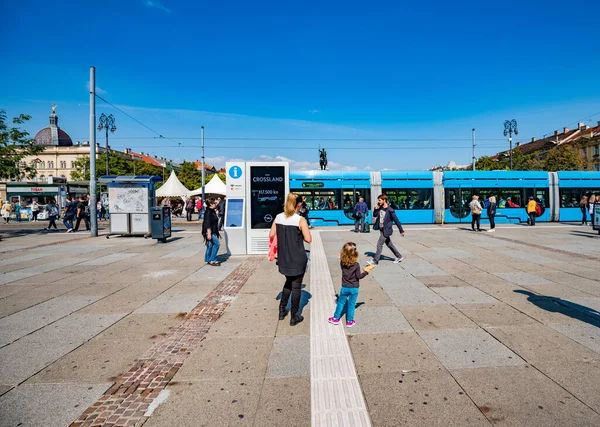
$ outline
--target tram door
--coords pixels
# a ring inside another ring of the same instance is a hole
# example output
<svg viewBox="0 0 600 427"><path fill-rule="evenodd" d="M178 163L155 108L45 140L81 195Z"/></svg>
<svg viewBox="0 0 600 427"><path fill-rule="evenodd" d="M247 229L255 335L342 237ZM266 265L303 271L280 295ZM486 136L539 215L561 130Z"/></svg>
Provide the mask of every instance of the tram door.
<svg viewBox="0 0 600 427"><path fill-rule="evenodd" d="M372 209L370 201L371 193L370 187L363 185L342 185L342 205L343 211L345 218L353 222L354 222L354 218L352 216L354 212L354 208L359 201L360 198L363 198L367 205L370 211Z"/></svg>
<svg viewBox="0 0 600 427"><path fill-rule="evenodd" d="M468 217L471 211L469 206L473 193L472 188L459 187L457 188L446 189L446 207L449 209L451 217L446 220L448 222L458 222L463 222L464 219Z"/></svg>

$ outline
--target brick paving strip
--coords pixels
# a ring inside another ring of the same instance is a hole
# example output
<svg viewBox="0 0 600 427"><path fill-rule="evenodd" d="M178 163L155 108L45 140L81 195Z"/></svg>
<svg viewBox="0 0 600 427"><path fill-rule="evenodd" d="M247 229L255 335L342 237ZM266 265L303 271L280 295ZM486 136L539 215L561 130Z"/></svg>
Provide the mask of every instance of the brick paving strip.
<svg viewBox="0 0 600 427"><path fill-rule="evenodd" d="M255 256L249 257L220 283L185 317L181 325L170 330L164 339L152 346L141 359L110 388L71 425L71 427L90 426L139 426L143 425L156 405L150 405L156 400L160 401L164 396L159 397L190 354L198 345L210 328L221 316L240 290L257 268L264 258Z"/></svg>
<svg viewBox="0 0 600 427"><path fill-rule="evenodd" d="M352 426L371 427L371 422L357 376L354 363L342 322L338 326L327 323L327 319L333 314L335 307L334 297L335 292L320 234L318 231L312 233L310 284L312 294L310 316L311 370L311 400L312 426Z"/></svg>

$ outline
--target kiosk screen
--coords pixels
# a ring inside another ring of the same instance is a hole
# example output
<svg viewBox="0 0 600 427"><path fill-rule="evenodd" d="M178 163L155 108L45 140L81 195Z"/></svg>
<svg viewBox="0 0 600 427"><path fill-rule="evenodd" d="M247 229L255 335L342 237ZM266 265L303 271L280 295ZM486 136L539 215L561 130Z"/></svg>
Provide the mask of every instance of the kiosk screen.
<svg viewBox="0 0 600 427"><path fill-rule="evenodd" d="M228 205L226 211L226 227L243 227L243 215L244 199L227 199Z"/></svg>
<svg viewBox="0 0 600 427"><path fill-rule="evenodd" d="M251 212L251 229L266 229L270 228L277 214L282 212L285 199L285 168L282 166L250 166Z"/></svg>

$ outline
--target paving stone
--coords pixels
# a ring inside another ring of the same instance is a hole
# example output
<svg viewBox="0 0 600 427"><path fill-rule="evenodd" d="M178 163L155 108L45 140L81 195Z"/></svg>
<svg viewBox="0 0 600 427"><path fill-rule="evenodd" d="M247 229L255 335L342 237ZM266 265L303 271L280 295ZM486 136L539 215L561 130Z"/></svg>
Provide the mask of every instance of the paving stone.
<svg viewBox="0 0 600 427"><path fill-rule="evenodd" d="M437 305L409 306L401 307L400 310L413 328L418 332L424 331L450 329L471 328L475 328L476 324L454 307L447 304L445 305Z"/></svg>
<svg viewBox="0 0 600 427"><path fill-rule="evenodd" d="M402 261L401 265L403 269L409 272L416 277L423 276L448 275L447 273L434 265L424 260L407 260Z"/></svg>
<svg viewBox="0 0 600 427"><path fill-rule="evenodd" d="M550 378L593 409L597 412L600 412L600 360L594 359L583 361L569 360L566 364L565 361L544 361L535 363L535 367Z"/></svg>
<svg viewBox="0 0 600 427"><path fill-rule="evenodd" d="M489 327L506 326L517 326L533 324L539 324L539 322L508 305L498 301L494 304L458 304L454 307L478 325L485 328Z"/></svg>
<svg viewBox="0 0 600 427"><path fill-rule="evenodd" d="M208 334L211 338L244 337L271 337L275 335L275 331L277 327L277 317L273 316L268 316L267 308L259 309L254 310L246 309L246 313L242 314L230 312L226 312L217 323L212 326ZM265 317L269 321L264 321Z"/></svg>
<svg viewBox="0 0 600 427"><path fill-rule="evenodd" d="M27 253L25 254L20 254L16 256L6 259L0 260L0 266L5 266L17 264L33 260L37 260L47 256L47 254L41 253Z"/></svg>
<svg viewBox="0 0 600 427"><path fill-rule="evenodd" d="M81 263L83 266L87 265L100 266L104 266L115 262L124 260L139 255L139 253L132 253L120 252L118 253L110 254Z"/></svg>
<svg viewBox="0 0 600 427"><path fill-rule="evenodd" d="M181 315L158 313L133 313L123 318L102 332L100 336L110 340L124 340L132 343L140 341L145 342L154 340L158 337L165 336L173 328L181 324L183 317Z"/></svg>
<svg viewBox="0 0 600 427"><path fill-rule="evenodd" d="M199 245L193 245L195 246L187 247L183 248L172 252L162 256L161 258L166 258L168 259L173 258L178 259L185 258L189 258L193 257L197 255L201 252L204 253L204 247Z"/></svg>
<svg viewBox="0 0 600 427"><path fill-rule="evenodd" d="M443 304L447 304L449 303L427 287L423 285L416 285L403 283L402 286L391 291L387 290L389 296L393 303L399 307L428 305Z"/></svg>
<svg viewBox="0 0 600 427"><path fill-rule="evenodd" d="M420 337L414 331L388 334L362 334L349 337L349 342L352 352L356 369L359 375L388 372L397 372L435 370L443 369L442 366Z"/></svg>
<svg viewBox="0 0 600 427"><path fill-rule="evenodd" d="M360 381L369 409L369 413L374 426L462 427L489 427L490 423L446 370L404 373L396 372L389 372L378 374L366 374L360 375Z"/></svg>
<svg viewBox="0 0 600 427"><path fill-rule="evenodd" d="M311 356L310 349L310 337L306 336L279 336L275 338L269 359L266 378L283 377L310 377L310 360Z"/></svg>
<svg viewBox="0 0 600 427"><path fill-rule="evenodd" d="M178 313L191 311L206 295L182 294L161 294L145 304L136 310L135 313Z"/></svg>
<svg viewBox="0 0 600 427"><path fill-rule="evenodd" d="M251 338L215 338L203 340L174 377L174 381L216 380L229 379L264 378L273 344L274 337L255 337Z"/></svg>
<svg viewBox="0 0 600 427"><path fill-rule="evenodd" d="M346 328L347 335L364 334L375 334L401 332L411 332L412 328L396 306L368 307L365 305L356 309L355 314L356 325L351 328ZM344 323L341 321L339 327L345 327ZM341 320L345 321L345 315Z"/></svg>
<svg viewBox="0 0 600 427"><path fill-rule="evenodd" d="M447 275L443 276L420 276L419 279L423 284L430 288L445 287L462 287L469 286L469 284L461 279L455 276L451 275Z"/></svg>
<svg viewBox="0 0 600 427"><path fill-rule="evenodd" d="M562 361L564 362L580 360L600 359L600 354L596 353L585 346L574 341L561 333L556 331L545 325L535 324L528 325L492 327L485 329L498 340L518 354L528 362L534 364L541 361Z"/></svg>
<svg viewBox="0 0 600 427"><path fill-rule="evenodd" d="M203 267L196 272L192 274L185 278L186 281L206 281L212 280L220 282L228 276L241 262L238 259L233 261L228 261L223 263L218 267L212 267L207 266Z"/></svg>
<svg viewBox="0 0 600 427"><path fill-rule="evenodd" d="M600 355L600 328L598 324L588 324L581 322L572 322L574 323L560 324L549 324L548 326L596 352Z"/></svg>
<svg viewBox="0 0 600 427"><path fill-rule="evenodd" d="M483 292L478 289L468 286L470 287L443 287L433 288L435 292L451 304L493 304L498 302L498 300Z"/></svg>
<svg viewBox="0 0 600 427"><path fill-rule="evenodd" d="M494 273L495 275L515 284L520 285L550 284L552 283L539 276L523 272L508 272L506 273Z"/></svg>
<svg viewBox="0 0 600 427"><path fill-rule="evenodd" d="M0 396L4 395L6 393L14 387L9 385L4 385L0 384Z"/></svg>
<svg viewBox="0 0 600 427"><path fill-rule="evenodd" d="M283 426L290 427L302 427L311 425L311 405L310 378L304 377L296 377L292 378L266 378L262 388L260 401L254 422L254 426L275 427Z"/></svg>
<svg viewBox="0 0 600 427"><path fill-rule="evenodd" d="M159 407L143 426L151 427L170 427L178 425L185 426L210 427L253 426L264 379L245 379L243 380L210 380L181 383L169 387L170 395L169 399Z"/></svg>
<svg viewBox="0 0 600 427"><path fill-rule="evenodd" d="M15 340L35 331L88 305L101 298L98 296L61 296L0 319L0 347L8 344Z"/></svg>
<svg viewBox="0 0 600 427"><path fill-rule="evenodd" d="M38 385L22 385L10 391L0 398L0 413L2 420L2 425L11 426L21 425L30 427L66 426L76 419L82 409L91 405L111 384L40 384Z"/></svg>
<svg viewBox="0 0 600 427"><path fill-rule="evenodd" d="M512 367L471 369L467 370L454 370L452 374L474 402L492 423L502 425L519 427L524 426L539 427L556 426L595 426L600 425L600 416L554 382L531 366L526 365Z"/></svg>
<svg viewBox="0 0 600 427"><path fill-rule="evenodd" d="M524 364L525 362L508 348L503 345L482 329L457 329L420 332L421 337L447 369L452 369L506 366Z"/></svg>

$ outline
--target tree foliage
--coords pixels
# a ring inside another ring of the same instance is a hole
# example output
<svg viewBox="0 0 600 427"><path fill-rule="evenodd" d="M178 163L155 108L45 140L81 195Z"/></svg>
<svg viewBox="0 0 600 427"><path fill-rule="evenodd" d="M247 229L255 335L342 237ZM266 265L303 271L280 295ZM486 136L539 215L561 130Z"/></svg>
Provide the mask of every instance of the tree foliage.
<svg viewBox="0 0 600 427"><path fill-rule="evenodd" d="M33 161L28 165L23 165L19 163L26 157L31 156L35 156L43 152L44 147L35 145L35 139L29 137L29 133L21 129L17 126L9 127L6 122L6 114L4 110L0 110L0 179L13 179L32 178L36 176L37 162ZM22 114L12 119L13 125L22 125L32 117L28 115Z"/></svg>
<svg viewBox="0 0 600 427"><path fill-rule="evenodd" d="M543 163L544 167L544 170L553 171L584 170L588 165L586 159L582 153L571 145L565 144L552 149L547 156Z"/></svg>
<svg viewBox="0 0 600 427"><path fill-rule="evenodd" d="M539 160L536 154L524 154L519 146L512 151L513 162L513 166L512 170L519 170L523 171L532 170L543 170L543 165ZM510 170L510 158L508 155L496 160L493 159L489 156L483 156L476 160L476 170L483 170L487 171L494 170Z"/></svg>

